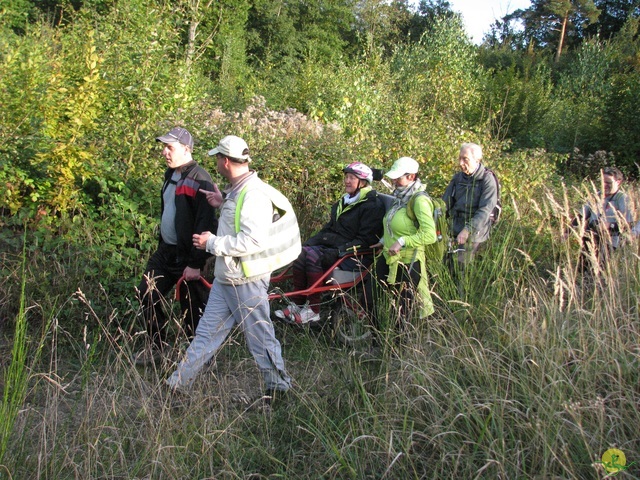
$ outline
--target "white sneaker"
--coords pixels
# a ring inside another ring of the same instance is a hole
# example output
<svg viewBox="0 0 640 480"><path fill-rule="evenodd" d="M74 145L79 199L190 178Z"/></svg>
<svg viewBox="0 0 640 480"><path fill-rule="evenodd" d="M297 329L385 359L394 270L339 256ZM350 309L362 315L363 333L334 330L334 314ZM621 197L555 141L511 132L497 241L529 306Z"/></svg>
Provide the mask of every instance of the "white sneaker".
<svg viewBox="0 0 640 480"><path fill-rule="evenodd" d="M294 315L294 319L296 323L306 324L319 321L320 317L319 313L314 312L310 307L306 306L301 309L297 315Z"/></svg>
<svg viewBox="0 0 640 480"><path fill-rule="evenodd" d="M281 310L276 310L274 313L275 316L281 319L288 319L286 320L292 319L293 315L298 314L302 308L297 305L292 303L288 307Z"/></svg>

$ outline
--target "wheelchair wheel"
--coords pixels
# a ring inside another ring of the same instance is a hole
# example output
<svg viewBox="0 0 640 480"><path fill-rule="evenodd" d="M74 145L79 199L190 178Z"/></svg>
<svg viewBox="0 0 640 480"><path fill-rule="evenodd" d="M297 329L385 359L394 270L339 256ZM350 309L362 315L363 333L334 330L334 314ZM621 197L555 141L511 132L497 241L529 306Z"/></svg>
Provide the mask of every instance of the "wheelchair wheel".
<svg viewBox="0 0 640 480"><path fill-rule="evenodd" d="M338 301L332 309L331 316L331 321L333 328L333 334L339 343L348 346L354 346L369 342L372 335L368 319L364 316L360 316L348 305L343 301Z"/></svg>

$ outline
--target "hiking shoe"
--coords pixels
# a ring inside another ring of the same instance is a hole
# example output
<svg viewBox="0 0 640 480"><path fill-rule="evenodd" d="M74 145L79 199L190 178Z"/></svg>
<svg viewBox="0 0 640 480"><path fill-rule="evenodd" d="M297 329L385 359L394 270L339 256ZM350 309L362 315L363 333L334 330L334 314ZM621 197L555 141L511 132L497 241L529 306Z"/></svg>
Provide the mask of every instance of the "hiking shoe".
<svg viewBox="0 0 640 480"><path fill-rule="evenodd" d="M283 319L289 323L298 324L306 324L320 321L320 315L312 310L308 305L302 307L292 304L289 307L275 312L276 317Z"/></svg>
<svg viewBox="0 0 640 480"><path fill-rule="evenodd" d="M284 320L291 320L293 315L300 312L301 307L297 305L292 303L288 307L281 310L277 310L273 313L276 317Z"/></svg>
<svg viewBox="0 0 640 480"><path fill-rule="evenodd" d="M157 347L153 346L147 346L133 355L133 361L135 365L142 366L149 365L161 360L162 356L160 352Z"/></svg>
<svg viewBox="0 0 640 480"><path fill-rule="evenodd" d="M305 324L312 323L320 321L320 317L319 313L314 312L310 307L306 306L301 308L299 312L293 314L292 322L293 321L298 324Z"/></svg>

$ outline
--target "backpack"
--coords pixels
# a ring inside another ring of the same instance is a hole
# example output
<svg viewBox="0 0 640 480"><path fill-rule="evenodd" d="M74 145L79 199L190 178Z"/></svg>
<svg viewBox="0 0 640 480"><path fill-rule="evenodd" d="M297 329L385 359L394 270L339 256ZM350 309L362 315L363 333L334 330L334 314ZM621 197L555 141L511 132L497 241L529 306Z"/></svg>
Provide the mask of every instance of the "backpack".
<svg viewBox="0 0 640 480"><path fill-rule="evenodd" d="M440 198L431 198L426 191L419 191L413 194L407 205L407 215L414 223L417 229L419 226L414 210L414 206L416 198L421 195L426 196L431 202L433 209L433 217L436 229L437 240L433 243L425 246L425 255L427 259L441 261L444 257L447 247L446 239L448 238L449 228L446 216L446 203Z"/></svg>
<svg viewBox="0 0 640 480"><path fill-rule="evenodd" d="M500 218L502 210L501 199L501 188L499 180L497 176L494 171L485 166L485 171L486 171L485 175L488 174L492 174L496 183L497 193L497 201L496 205L492 211L490 215L490 222L492 226L497 224Z"/></svg>

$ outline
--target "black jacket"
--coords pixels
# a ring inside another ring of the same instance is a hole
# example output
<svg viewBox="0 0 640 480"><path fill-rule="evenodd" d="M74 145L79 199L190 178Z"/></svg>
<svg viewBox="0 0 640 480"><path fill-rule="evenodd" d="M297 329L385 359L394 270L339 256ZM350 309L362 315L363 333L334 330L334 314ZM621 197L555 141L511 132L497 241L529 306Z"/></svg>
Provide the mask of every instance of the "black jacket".
<svg viewBox="0 0 640 480"><path fill-rule="evenodd" d="M364 197L356 203L344 206L340 215L338 217L338 208L342 202L342 198L332 206L330 220L320 231L304 243L309 246L324 246L345 251L349 248L355 246L366 248L376 243L382 235L383 229L382 219L385 213L385 207L378 193L374 190L370 190Z"/></svg>
<svg viewBox="0 0 640 480"><path fill-rule="evenodd" d="M203 269L206 261L211 255L205 251L196 249L193 245L192 235L208 231L215 233L218 225L216 209L207 202L205 195L197 193L201 189L212 191L213 183L210 175L193 160L182 168L181 177L176 184L175 199L176 212L175 225L178 239L176 252L178 263L193 268ZM162 212L164 212L164 205L163 194L170 182L175 169L166 169L165 178L161 193Z"/></svg>

